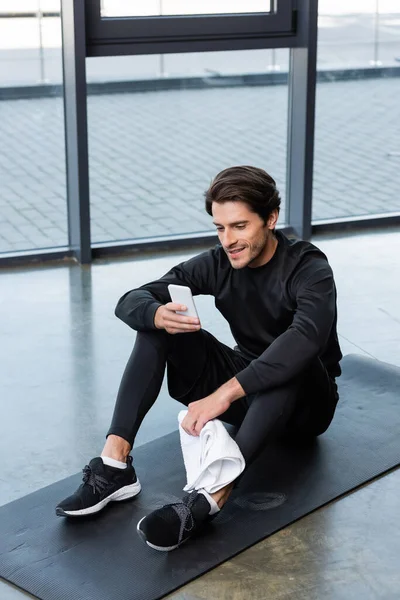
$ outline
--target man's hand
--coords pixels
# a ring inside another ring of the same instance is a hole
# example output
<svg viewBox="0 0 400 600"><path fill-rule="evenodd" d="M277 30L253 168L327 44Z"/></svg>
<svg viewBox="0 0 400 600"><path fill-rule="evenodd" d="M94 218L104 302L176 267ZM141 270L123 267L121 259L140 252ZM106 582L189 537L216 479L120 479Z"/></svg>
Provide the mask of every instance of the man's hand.
<svg viewBox="0 0 400 600"><path fill-rule="evenodd" d="M223 400L216 397L216 393L214 393L200 400L193 402L188 405L188 412L181 423L181 427L190 435L198 436L201 430L207 422L221 415L229 408L230 404L229 400Z"/></svg>
<svg viewBox="0 0 400 600"><path fill-rule="evenodd" d="M237 379L234 377L219 388L212 394L200 400L193 402L188 405L188 412L181 424L182 428L190 435L198 436L201 430L207 422L223 414L230 406L232 402L244 396L245 392Z"/></svg>
<svg viewBox="0 0 400 600"><path fill-rule="evenodd" d="M186 306L181 305L171 302L159 307L155 313L154 322L157 329L165 329L170 334L175 334L187 332L194 332L200 330L201 326L198 318L194 318L179 314L175 311L183 311L188 310Z"/></svg>

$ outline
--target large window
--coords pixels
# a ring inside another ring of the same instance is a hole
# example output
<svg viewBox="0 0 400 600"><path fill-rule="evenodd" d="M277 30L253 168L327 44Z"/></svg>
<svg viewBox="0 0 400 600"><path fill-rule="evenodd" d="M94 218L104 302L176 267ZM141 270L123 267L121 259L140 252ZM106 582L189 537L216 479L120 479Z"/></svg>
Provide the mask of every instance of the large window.
<svg viewBox="0 0 400 600"><path fill-rule="evenodd" d="M99 242L207 232L213 229L210 217L205 213L203 194L213 178L221 169L240 164L249 164L265 168L276 180L283 199L280 223L285 224L285 198L288 89L285 76L280 77L280 85L271 85L278 80L271 70L271 51L265 50L204 54L166 55L163 60L165 73L174 77L168 90L168 78L163 80L165 88L157 90L157 80L148 83L148 91L88 97L88 106L92 241ZM143 57L131 57L131 64L143 65ZM101 58L88 60L101 62Z"/></svg>
<svg viewBox="0 0 400 600"><path fill-rule="evenodd" d="M39 9L40 3L33 1L4 0L1 4L0 33L0 253L57 247L68 245L66 198L63 101L61 95L61 47L60 16L44 17ZM60 9L59 2L53 0L48 8L57 13ZM41 86L46 89L46 97L34 97Z"/></svg>
<svg viewBox="0 0 400 600"><path fill-rule="evenodd" d="M315 154L313 198L313 220L317 223L321 220L385 214L400 211L400 144L399 119L400 69L396 68L400 60L400 9L398 1L352 0L344 2L319 0L319 29L318 68L320 72L329 70L328 81L317 83Z"/></svg>

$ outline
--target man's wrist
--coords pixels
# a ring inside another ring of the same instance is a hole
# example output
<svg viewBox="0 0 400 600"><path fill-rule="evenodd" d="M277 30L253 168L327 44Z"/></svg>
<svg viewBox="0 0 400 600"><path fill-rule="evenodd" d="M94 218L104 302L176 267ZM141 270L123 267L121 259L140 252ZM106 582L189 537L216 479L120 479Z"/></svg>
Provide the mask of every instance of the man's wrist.
<svg viewBox="0 0 400 600"><path fill-rule="evenodd" d="M217 392L222 400L227 401L231 404L233 402L246 395L241 385L237 379L234 377L228 381L219 388Z"/></svg>

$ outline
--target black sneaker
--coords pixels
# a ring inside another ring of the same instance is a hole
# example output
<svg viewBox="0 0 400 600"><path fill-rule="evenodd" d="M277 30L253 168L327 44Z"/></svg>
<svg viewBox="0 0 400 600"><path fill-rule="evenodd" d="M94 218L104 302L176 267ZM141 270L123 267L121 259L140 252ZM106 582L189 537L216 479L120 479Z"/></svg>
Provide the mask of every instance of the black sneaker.
<svg viewBox="0 0 400 600"><path fill-rule="evenodd" d="M99 512L111 501L120 501L135 497L141 491L141 487L132 464L132 458L130 455L127 460L127 469L120 469L105 465L100 457L95 458L90 461L89 465L85 466L83 470L83 482L79 487L74 494L70 496L58 504L56 508L56 514L59 516L72 517L77 517L89 515Z"/></svg>
<svg viewBox="0 0 400 600"><path fill-rule="evenodd" d="M160 551L170 551L177 548L195 534L197 534L212 518L209 513L210 509L210 505L205 496L194 491L186 497L180 502L165 505L161 508L154 511L141 519L137 525L137 530L140 536L150 547Z"/></svg>

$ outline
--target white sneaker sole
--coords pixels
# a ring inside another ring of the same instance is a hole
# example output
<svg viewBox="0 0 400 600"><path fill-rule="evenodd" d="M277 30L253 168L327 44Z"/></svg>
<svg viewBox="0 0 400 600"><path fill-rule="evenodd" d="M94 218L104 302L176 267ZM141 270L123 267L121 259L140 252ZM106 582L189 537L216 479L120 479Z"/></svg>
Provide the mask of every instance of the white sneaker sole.
<svg viewBox="0 0 400 600"><path fill-rule="evenodd" d="M71 516L76 517L94 514L100 511L109 503L115 501L123 501L135 497L141 490L141 486L138 479L135 484L125 486L116 491L112 494L95 505L87 508L74 511L66 511L58 507L56 509L56 514L59 516Z"/></svg>
<svg viewBox="0 0 400 600"><path fill-rule="evenodd" d="M178 544L173 546L167 547L163 547L157 546L149 542L146 537L144 532L140 529L140 526L141 522L146 518L144 517L138 522L137 527L137 531L139 535L146 544L150 547L158 551L168 552L176 549L183 544Z"/></svg>

